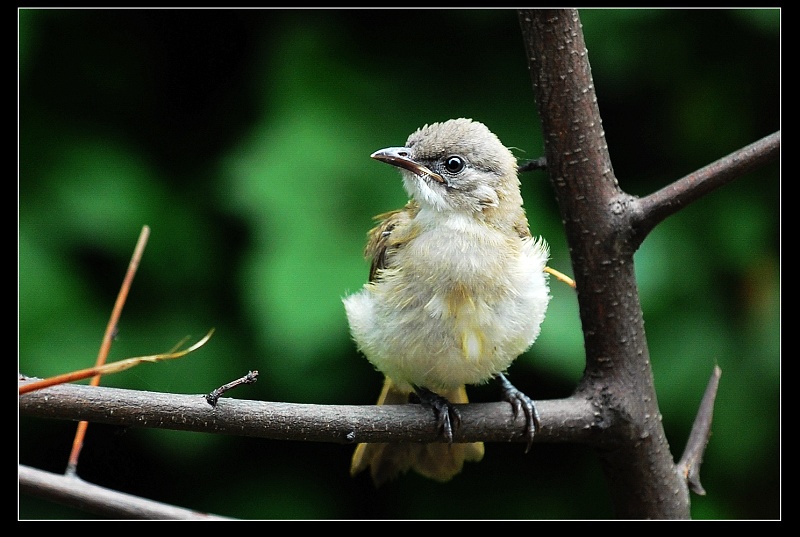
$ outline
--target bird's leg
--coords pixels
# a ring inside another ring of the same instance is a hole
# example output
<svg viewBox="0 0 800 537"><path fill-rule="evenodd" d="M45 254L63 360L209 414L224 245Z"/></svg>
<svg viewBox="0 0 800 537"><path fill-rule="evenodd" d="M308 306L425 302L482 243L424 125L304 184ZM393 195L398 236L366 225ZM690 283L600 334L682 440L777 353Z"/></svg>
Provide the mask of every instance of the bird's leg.
<svg viewBox="0 0 800 537"><path fill-rule="evenodd" d="M508 401L512 406L515 419L523 411L526 419L526 427L525 431L528 438L528 441L525 452L527 453L530 449L535 435L541 428L539 415L533 400L515 387L508 380L503 374L498 374L501 385L504 400Z"/></svg>
<svg viewBox="0 0 800 537"><path fill-rule="evenodd" d="M414 386L414 394L419 403L430 407L433 409L436 419L438 428L449 444L452 444L454 431L460 426L461 419L460 414L454 405L447 399L426 388Z"/></svg>

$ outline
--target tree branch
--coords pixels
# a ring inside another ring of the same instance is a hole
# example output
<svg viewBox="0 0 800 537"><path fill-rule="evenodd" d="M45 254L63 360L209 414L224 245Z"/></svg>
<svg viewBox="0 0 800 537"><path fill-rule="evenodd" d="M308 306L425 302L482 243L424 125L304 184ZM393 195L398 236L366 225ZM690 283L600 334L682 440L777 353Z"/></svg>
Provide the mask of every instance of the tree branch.
<svg viewBox="0 0 800 537"><path fill-rule="evenodd" d="M20 492L103 516L114 518L175 520L227 520L223 517L202 513L122 493L86 482L76 476L64 476L20 465L19 470L19 480Z"/></svg>
<svg viewBox="0 0 800 537"><path fill-rule="evenodd" d="M208 404L204 395L185 395L80 385L59 385L19 396L19 409L21 416L88 421L109 424L257 437L284 440L328 442L351 444L366 442L442 442L432 412L418 404L377 406L299 404L220 398L215 408ZM542 431L536 435L536 442L601 442L600 432L609 426L608 420L587 400L577 397L536 403L542 414ZM459 405L463 423L454 436L456 442L490 441L503 442L527 442L524 416L514 418L511 405L505 402Z"/></svg>
<svg viewBox="0 0 800 537"><path fill-rule="evenodd" d="M638 247L652 229L659 223L691 202L745 174L778 158L780 151L780 130L672 183L668 186L643 198L631 201L632 223L634 234L633 239Z"/></svg>

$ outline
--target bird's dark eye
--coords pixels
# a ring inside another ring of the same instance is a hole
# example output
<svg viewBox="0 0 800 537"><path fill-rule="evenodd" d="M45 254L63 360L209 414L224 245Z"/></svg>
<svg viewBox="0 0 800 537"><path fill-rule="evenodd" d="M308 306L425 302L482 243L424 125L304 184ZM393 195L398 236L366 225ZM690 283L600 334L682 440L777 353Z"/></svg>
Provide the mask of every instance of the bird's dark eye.
<svg viewBox="0 0 800 537"><path fill-rule="evenodd" d="M461 171L465 166L465 162L463 158L457 155L453 155L445 158L444 162L444 166L446 170L450 173L455 174Z"/></svg>

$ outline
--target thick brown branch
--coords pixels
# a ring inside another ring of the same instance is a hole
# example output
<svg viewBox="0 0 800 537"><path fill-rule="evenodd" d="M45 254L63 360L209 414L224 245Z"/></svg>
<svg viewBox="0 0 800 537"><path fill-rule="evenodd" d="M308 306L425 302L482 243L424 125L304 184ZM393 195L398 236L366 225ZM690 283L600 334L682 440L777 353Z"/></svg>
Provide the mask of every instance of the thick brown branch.
<svg viewBox="0 0 800 537"><path fill-rule="evenodd" d="M760 140L722 158L656 192L637 200L632 201L633 220L634 240L637 247L657 224L695 200L743 175L756 169L778 158L780 151L780 130Z"/></svg>
<svg viewBox="0 0 800 537"><path fill-rule="evenodd" d="M60 385L19 396L19 411L22 416L89 421L130 426L169 429L290 440L329 442L352 444L363 442L442 442L432 412L419 405L357 406L352 405L342 406L269 402L220 398L215 407L210 406L203 395L184 395L79 385ZM609 425L590 403L583 399L573 398L551 401L536 401L542 416L542 429L535 441L552 442L597 442L600 430ZM508 442L527 442L524 417L514 419L510 404L503 402L460 405L462 424L454 436L457 442L487 441Z"/></svg>
<svg viewBox="0 0 800 537"><path fill-rule="evenodd" d="M607 210L608 203L621 193L612 169L594 89L590 65L577 10L521 10L519 16L529 62L529 67L543 129L547 169L562 211L562 216L570 217L565 223L568 233L572 227L581 227L590 223L594 212ZM565 214L566 204L579 204L584 211Z"/></svg>
<svg viewBox="0 0 800 537"><path fill-rule="evenodd" d="M587 366L578 393L595 400L618 418L608 435L620 440L613 448L601 451L601 459L611 484L611 493L618 516L628 518L689 518L688 487L678 477L660 419L633 263L634 246L630 240L631 196L621 191L612 169L593 84L587 51L577 10L522 10L519 15L535 96L544 134L547 168L564 223L572 259L585 342Z"/></svg>

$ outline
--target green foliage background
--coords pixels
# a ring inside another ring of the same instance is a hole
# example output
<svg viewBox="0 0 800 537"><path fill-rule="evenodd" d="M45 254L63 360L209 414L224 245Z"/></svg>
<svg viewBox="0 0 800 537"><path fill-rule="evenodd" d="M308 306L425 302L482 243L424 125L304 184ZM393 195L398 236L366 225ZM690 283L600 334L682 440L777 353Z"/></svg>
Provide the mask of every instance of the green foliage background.
<svg viewBox="0 0 800 537"><path fill-rule="evenodd" d="M409 133L426 123L464 116L483 121L523 159L541 156L543 144L515 10L19 10L19 368L25 375L46 376L92 365L141 226L153 231L122 316L111 359L165 352L187 335L195 342L213 326L217 333L203 349L179 361L145 366L102 380L108 386L181 393L204 393L255 368L262 374L257 384L230 393L237 398L328 404L372 404L380 391L381 377L353 348L340 298L362 286L368 272L361 251L372 216L406 201L396 170L368 158L377 148L402 144ZM723 368L713 432L701 473L708 496L692 496L692 515L703 520L780 518L780 171L777 163L743 178L681 211L655 230L636 255L637 273L663 420L675 458L679 457L713 365ZM488 444L486 459L444 486L411 474L375 492L366 476L347 476L351 447L91 425L78 473L88 481L177 505L233 517L271 519L498 518L564 519L613 517L604 478L592 450L581 446L538 444L525 456L521 445ZM599 104L616 173L627 192L646 194L780 128L780 10L581 10ZM515 384L538 400L568 396L583 373L583 346L575 296L569 288L554 283L552 304L539 341L509 371ZM75 429L74 423L20 418L19 462L62 473ZM571 274L569 255L550 186L543 173L528 173L522 180L531 229L551 242L552 266ZM90 515L24 496L19 498L19 518L84 518ZM496 385L471 388L474 401L497 400Z"/></svg>

